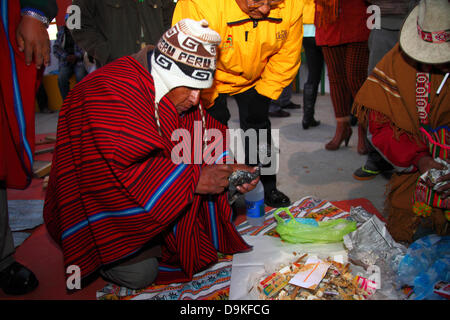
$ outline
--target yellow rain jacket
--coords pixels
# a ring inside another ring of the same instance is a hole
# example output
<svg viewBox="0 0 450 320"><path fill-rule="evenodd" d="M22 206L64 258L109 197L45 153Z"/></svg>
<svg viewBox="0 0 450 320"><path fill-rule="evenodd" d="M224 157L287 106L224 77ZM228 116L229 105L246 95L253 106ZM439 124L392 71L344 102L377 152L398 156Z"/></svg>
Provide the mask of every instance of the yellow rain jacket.
<svg viewBox="0 0 450 320"><path fill-rule="evenodd" d="M198 20L206 19L209 23L209 27L219 33L222 39L220 46L214 83L211 89L202 90L202 104L207 108L211 106L219 93L236 94L246 91L254 86L258 93L275 100L279 97L283 89L293 81L299 69L303 33L302 24L303 1L293 0L287 0L271 10L269 16L263 20L254 21L240 9L235 0L178 0L172 20L172 25L185 18Z"/></svg>

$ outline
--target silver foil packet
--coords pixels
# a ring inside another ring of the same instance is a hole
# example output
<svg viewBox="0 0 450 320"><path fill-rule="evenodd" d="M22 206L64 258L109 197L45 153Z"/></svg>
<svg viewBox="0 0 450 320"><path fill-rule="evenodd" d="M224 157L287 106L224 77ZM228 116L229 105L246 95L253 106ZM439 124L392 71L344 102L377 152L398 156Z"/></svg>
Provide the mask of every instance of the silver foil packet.
<svg viewBox="0 0 450 320"><path fill-rule="evenodd" d="M442 158L436 158L435 161L445 166L446 168L447 169L440 170L432 168L420 176L420 179L425 182L428 180L433 184L433 190L437 190L437 189L449 182L439 182L438 184L437 180L441 177L450 173L450 166L446 161L441 159Z"/></svg>
<svg viewBox="0 0 450 320"><path fill-rule="evenodd" d="M355 231L344 236L344 244L349 251L348 256L355 264L360 265L366 268L372 265L389 263L391 258L395 258L397 256L403 256L406 252L406 247L396 242L389 233L384 223L374 215L371 215L370 219L365 222Z"/></svg>

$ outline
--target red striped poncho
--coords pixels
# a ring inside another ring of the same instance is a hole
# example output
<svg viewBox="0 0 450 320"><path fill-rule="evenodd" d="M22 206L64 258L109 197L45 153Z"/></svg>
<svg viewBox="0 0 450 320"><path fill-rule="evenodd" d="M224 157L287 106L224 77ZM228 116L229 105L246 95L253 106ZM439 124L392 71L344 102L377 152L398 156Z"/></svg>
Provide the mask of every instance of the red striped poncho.
<svg viewBox="0 0 450 320"><path fill-rule="evenodd" d="M158 234L163 237L162 255L157 283L167 283L191 280L194 273L217 261L217 252L231 254L251 248L242 239L231 220L232 212L225 195L203 196L194 193L199 177L202 164L175 164L171 159L171 151L177 142L171 141L172 131L182 127L194 135L194 121L201 121L200 112L196 109L180 117L172 103L165 97L160 101L159 108L162 136L158 133L154 113L154 84L150 73L132 57L123 57L89 75L71 91L60 112L57 133L57 139L44 210L44 219L49 232L62 248L66 267L70 265L80 266L82 278L89 275L101 267L126 257L135 252ZM227 129L206 114L207 128L218 128L223 132Z"/></svg>
<svg viewBox="0 0 450 320"><path fill-rule="evenodd" d="M38 72L34 63L29 66L25 65L25 57L23 52L19 52L16 40L16 31L21 19L19 1L1 1L0 6L1 19L0 32L0 133L0 181L5 181L7 188L24 189L30 184L32 177L33 158L35 145L35 124L34 120L35 112L35 97L39 83L37 78L42 75L42 71Z"/></svg>

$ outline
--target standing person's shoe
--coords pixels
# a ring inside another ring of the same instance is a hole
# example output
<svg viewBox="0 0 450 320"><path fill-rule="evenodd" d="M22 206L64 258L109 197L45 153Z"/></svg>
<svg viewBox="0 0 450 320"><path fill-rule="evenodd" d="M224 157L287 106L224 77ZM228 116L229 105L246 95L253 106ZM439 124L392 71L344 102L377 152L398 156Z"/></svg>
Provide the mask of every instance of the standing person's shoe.
<svg viewBox="0 0 450 320"><path fill-rule="evenodd" d="M271 207L276 208L289 206L291 203L290 199L283 193L277 189L273 189L273 190L266 192L265 193L265 204Z"/></svg>
<svg viewBox="0 0 450 320"><path fill-rule="evenodd" d="M374 178L382 172L379 170L374 170L367 168L364 164L363 166L357 169L353 174L354 179L362 181L369 180L373 179Z"/></svg>
<svg viewBox="0 0 450 320"><path fill-rule="evenodd" d="M289 117L290 115L290 113L285 111L280 108L279 110L272 112L268 112L269 116L272 117Z"/></svg>
<svg viewBox="0 0 450 320"><path fill-rule="evenodd" d="M286 105L281 107L283 108L288 109L300 109L301 107L301 105L300 104L296 104L291 101Z"/></svg>
<svg viewBox="0 0 450 320"><path fill-rule="evenodd" d="M336 118L337 122L336 132L334 138L329 142L325 145L325 149L333 151L339 149L340 145L344 142L345 142L345 146L348 146L348 143L352 134L352 130L350 126L349 117L339 117L341 118Z"/></svg>
<svg viewBox="0 0 450 320"><path fill-rule="evenodd" d="M303 97L304 109L304 113L302 122L302 126L305 130L309 128L310 127L314 127L319 125L321 121L316 121L314 118L315 108L315 104L317 96L317 88L314 88L314 86L305 83Z"/></svg>
<svg viewBox="0 0 450 320"><path fill-rule="evenodd" d="M369 157L364 165L356 170L353 174L354 179L362 181L370 180L381 174L383 176L388 179L390 179L390 175L392 175L393 168L391 164L390 164L380 156L375 156L373 152L369 153Z"/></svg>
<svg viewBox="0 0 450 320"><path fill-rule="evenodd" d="M0 286L6 294L11 295L20 295L28 293L36 289L39 283L33 272L18 262L14 262L7 268L0 272Z"/></svg>

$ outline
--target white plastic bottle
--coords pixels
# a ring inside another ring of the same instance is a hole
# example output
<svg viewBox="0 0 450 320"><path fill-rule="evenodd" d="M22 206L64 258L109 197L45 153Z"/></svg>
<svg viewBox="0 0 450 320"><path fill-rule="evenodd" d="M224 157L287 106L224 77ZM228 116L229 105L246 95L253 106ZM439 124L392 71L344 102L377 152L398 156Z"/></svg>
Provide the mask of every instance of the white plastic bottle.
<svg viewBox="0 0 450 320"><path fill-rule="evenodd" d="M264 216L265 212L264 207L264 188L260 180L256 187L251 191L244 194L245 199L247 220L250 225L255 226L259 226L263 225L265 219Z"/></svg>

